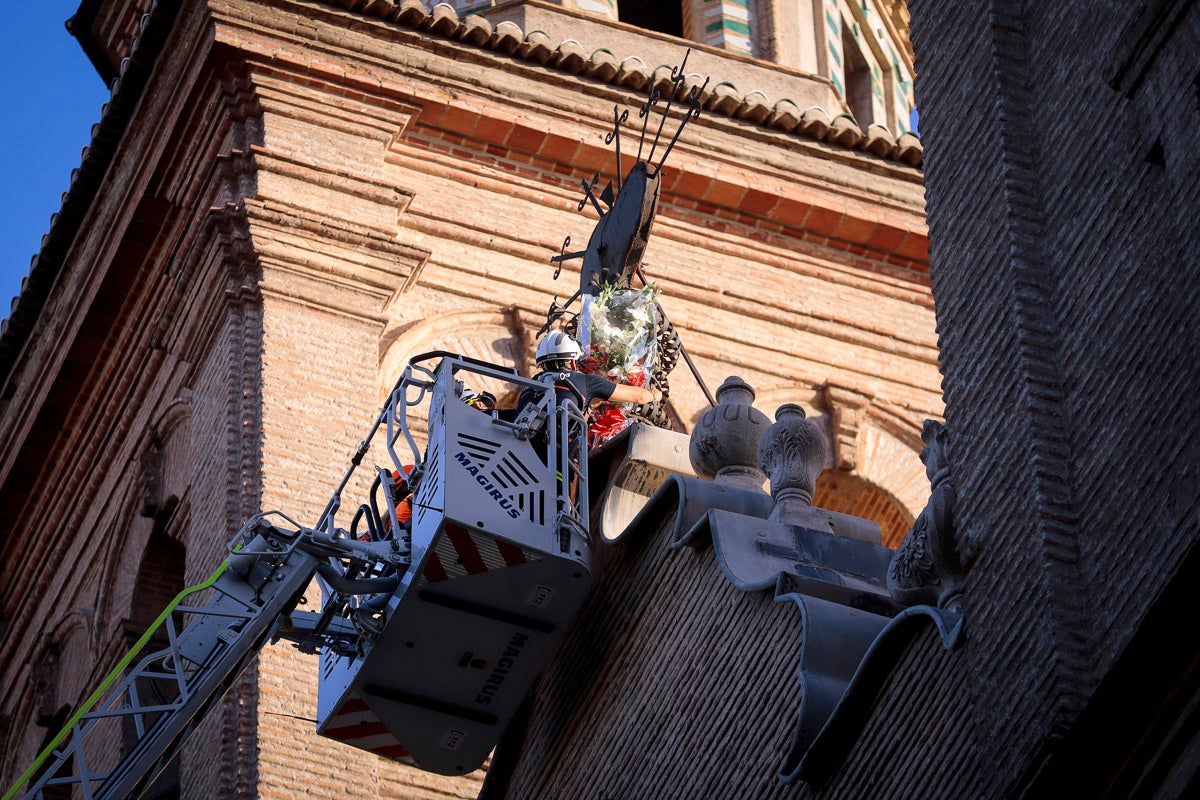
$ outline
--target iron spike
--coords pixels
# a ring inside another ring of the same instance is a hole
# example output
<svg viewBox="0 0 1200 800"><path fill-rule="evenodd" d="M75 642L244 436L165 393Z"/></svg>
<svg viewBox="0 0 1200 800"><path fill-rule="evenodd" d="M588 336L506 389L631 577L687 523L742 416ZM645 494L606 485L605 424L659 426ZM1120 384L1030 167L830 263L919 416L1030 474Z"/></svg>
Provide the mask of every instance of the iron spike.
<svg viewBox="0 0 1200 800"><path fill-rule="evenodd" d="M639 111L639 115L642 119L642 127L640 135L638 153L636 161L640 163L644 144L649 115L652 108L656 105L661 96L658 90L652 84L650 93L646 102Z"/></svg>
<svg viewBox="0 0 1200 800"><path fill-rule="evenodd" d="M585 197L578 205L578 210L582 211L587 202L590 201L601 218L605 217L606 212L602 209L593 192L593 188L598 184L599 173L595 173L590 183L585 180L581 180L581 184L585 192Z"/></svg>
<svg viewBox="0 0 1200 800"><path fill-rule="evenodd" d="M688 94L689 109L682 119L663 155L656 168L661 169L683 130L691 120L697 119L701 113L701 106L699 98L709 81L707 76L704 83L698 87L692 87Z"/></svg>
<svg viewBox="0 0 1200 800"><path fill-rule="evenodd" d="M619 194L623 175L620 142L620 125L628 119L629 113L627 109L622 111L618 116L618 106L614 104L613 113L614 117L613 124L613 130L605 136L605 143L610 144L615 140L616 165L617 169L616 182L616 189Z"/></svg>
<svg viewBox="0 0 1200 800"><path fill-rule="evenodd" d="M583 257L587 251L578 251L569 253L565 252L571 241L569 234L565 239L561 248L559 255L551 257L550 261L559 265L554 272L553 276L553 280L557 280L561 272L563 262Z"/></svg>

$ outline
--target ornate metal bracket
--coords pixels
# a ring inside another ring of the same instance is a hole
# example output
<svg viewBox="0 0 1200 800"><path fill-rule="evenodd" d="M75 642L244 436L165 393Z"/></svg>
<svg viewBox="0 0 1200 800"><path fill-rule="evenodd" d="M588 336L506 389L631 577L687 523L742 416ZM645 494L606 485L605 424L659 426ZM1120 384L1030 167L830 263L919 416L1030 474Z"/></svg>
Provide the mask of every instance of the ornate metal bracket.
<svg viewBox="0 0 1200 800"><path fill-rule="evenodd" d="M617 175L597 191L602 177L597 173L590 180L581 180L583 195L577 205L581 212L590 204L600 217L584 250L568 252L569 236L558 254L550 259L557 265L553 278L559 278L564 262L582 259L579 291L563 305L563 311L583 293L594 294L608 283L628 283L640 264L656 209L662 168L686 125L701 113L700 96L709 79L687 90L685 68L690 49L685 54L681 64L671 69L671 87L652 135L650 119L664 94L653 86L637 114L642 120L635 163L626 174L622 163L621 128L629 119L629 111L613 108L612 128L604 137L605 143L615 145ZM678 97L688 106L656 164L654 159L674 102Z"/></svg>

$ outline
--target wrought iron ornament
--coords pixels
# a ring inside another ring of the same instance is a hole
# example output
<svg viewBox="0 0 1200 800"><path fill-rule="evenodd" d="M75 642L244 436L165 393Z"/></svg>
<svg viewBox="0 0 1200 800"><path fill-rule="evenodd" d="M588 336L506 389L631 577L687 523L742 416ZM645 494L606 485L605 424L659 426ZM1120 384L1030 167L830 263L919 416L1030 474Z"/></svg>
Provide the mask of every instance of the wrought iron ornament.
<svg viewBox="0 0 1200 800"><path fill-rule="evenodd" d="M605 286L629 287L635 274L644 285L649 283L641 266L660 196L662 168L686 126L701 114L700 97L710 78L687 87L686 65L689 49L679 65L672 68L663 106L664 94L654 84L637 114L641 121L635 164L624 174L621 142L623 126L629 121L630 113L614 105L611 130L604 136L605 145L613 145L616 157L616 174L597 192L601 179L599 172L581 183L583 194L577 207L581 212L590 205L600 215L585 249L571 251L571 236L565 237L559 253L549 260L556 265L553 277L558 280L565 262L581 260L579 287L564 303L554 296L539 336L547 332L555 323L566 318L565 328L572 330L577 314L571 308L585 294L597 296ZM665 357L651 375L649 385L668 393L667 375L682 356L712 406L717 404L660 307L658 311L658 345ZM686 104L686 108L668 143L655 160L675 102ZM661 403L638 408L635 414L657 425L666 425L667 417ZM657 125L651 127L651 119L657 113Z"/></svg>

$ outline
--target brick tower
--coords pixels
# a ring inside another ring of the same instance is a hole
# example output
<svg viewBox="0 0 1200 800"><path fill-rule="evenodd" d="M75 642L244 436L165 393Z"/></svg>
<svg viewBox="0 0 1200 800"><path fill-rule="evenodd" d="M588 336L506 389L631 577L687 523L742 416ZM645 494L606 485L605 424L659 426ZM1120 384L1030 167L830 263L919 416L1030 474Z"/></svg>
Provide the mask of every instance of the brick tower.
<svg viewBox="0 0 1200 800"><path fill-rule="evenodd" d="M416 0L83 0L70 26L113 93L0 336L0 507L4 509L0 623L0 774L9 785L175 592L211 574L231 533L253 512L272 507L311 523L404 363L414 354L441 348L529 371L533 338L552 299L572 293L570 266L556 284L550 262L567 235L585 242L596 215L577 211L581 181L616 174L615 154L603 141L617 107L635 112L691 47L686 71L708 79L701 117L689 126L670 156L645 267L707 386L736 373L754 386L762 409L799 402L834 443L815 503L876 520L895 547L929 494L920 460L920 422L942 413L918 139L909 131L912 71L904 3L566 0L426 6ZM215 711L160 785L181 797L449 797L475 794L480 775L454 780L420 772L320 739L313 730L316 660L282 644L268 647ZM687 432L708 407L699 383L681 369L672 376L670 412L675 428Z"/></svg>

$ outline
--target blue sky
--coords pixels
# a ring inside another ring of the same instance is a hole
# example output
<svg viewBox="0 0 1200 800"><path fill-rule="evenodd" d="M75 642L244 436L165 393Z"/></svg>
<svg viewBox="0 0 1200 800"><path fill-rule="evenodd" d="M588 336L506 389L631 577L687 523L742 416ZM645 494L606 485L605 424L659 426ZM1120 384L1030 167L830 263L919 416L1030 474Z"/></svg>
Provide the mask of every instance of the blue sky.
<svg viewBox="0 0 1200 800"><path fill-rule="evenodd" d="M9 109L7 122L0 127L0 172L4 185L0 205L0 319L9 316L11 298L19 292L20 281L28 272L31 257L39 250L41 236L48 231L50 215L61 207L61 195L69 186L71 170L81 162L81 149L89 143L91 125L99 120L101 106L108 98L108 90L76 41L65 29L64 23L75 11L80 0L24 0L5 4L5 21L0 27L0 89Z"/></svg>

